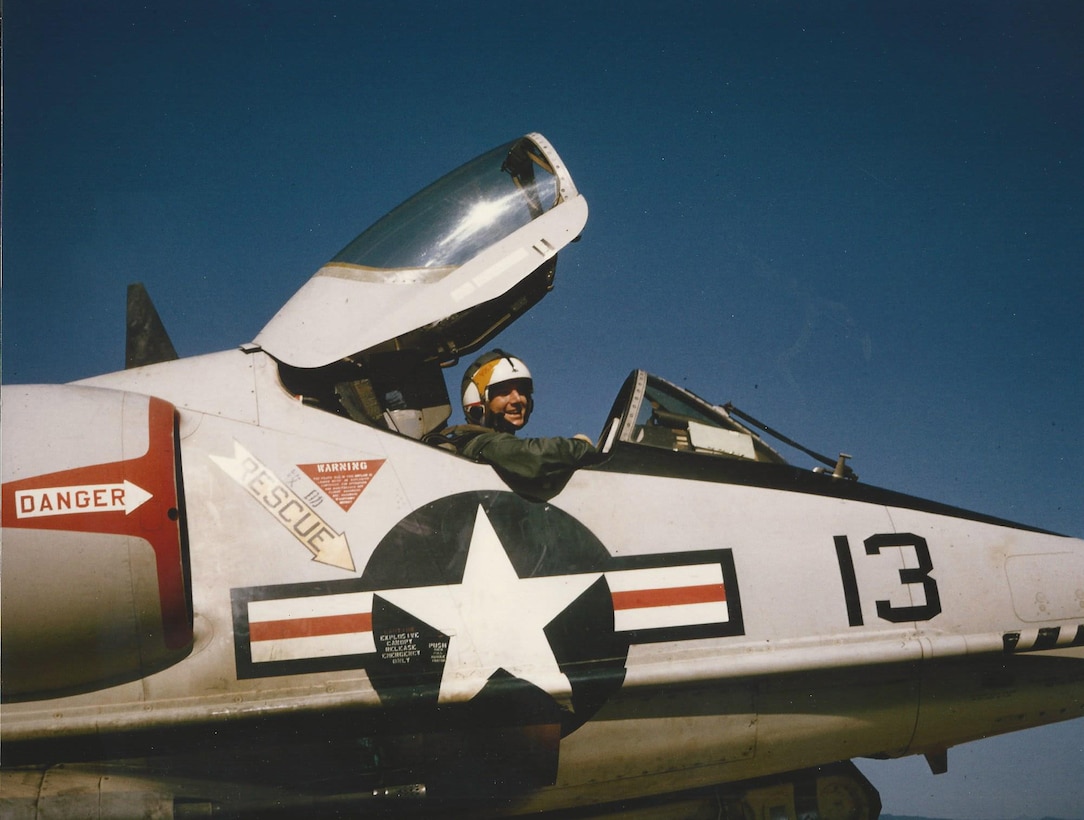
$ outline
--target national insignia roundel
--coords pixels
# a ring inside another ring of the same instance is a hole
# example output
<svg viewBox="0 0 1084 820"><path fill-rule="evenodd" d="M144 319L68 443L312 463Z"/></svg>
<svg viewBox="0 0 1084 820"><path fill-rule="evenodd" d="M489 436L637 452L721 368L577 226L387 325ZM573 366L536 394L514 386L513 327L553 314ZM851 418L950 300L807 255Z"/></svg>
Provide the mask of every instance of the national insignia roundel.
<svg viewBox="0 0 1084 820"><path fill-rule="evenodd" d="M526 708L541 722L552 722L554 705L566 733L591 717L623 680L629 644L628 636L614 631L614 613L604 573L611 556L598 539L572 516L549 504L531 502L508 492L470 492L440 499L411 513L380 542L361 578L373 590L411 586L409 598L449 598L447 607L469 609L461 625L470 629L469 646L452 646L468 636L448 635L416 613L421 609L397 594L377 595L372 609L378 656L366 669L382 699L390 703L403 696L416 704L439 702L443 675L460 673L447 667L458 650L478 660L471 673L489 675L474 699L476 708L502 712L505 706L521 719ZM422 653L404 664L395 648L417 634L415 647ZM478 682L467 682L466 695Z"/></svg>

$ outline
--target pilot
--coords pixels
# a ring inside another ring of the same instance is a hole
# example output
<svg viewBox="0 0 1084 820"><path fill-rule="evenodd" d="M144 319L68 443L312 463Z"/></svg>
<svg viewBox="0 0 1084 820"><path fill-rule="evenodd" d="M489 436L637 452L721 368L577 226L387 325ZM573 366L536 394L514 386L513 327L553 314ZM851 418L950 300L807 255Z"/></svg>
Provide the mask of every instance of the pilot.
<svg viewBox="0 0 1084 820"><path fill-rule="evenodd" d="M468 424L445 429L430 441L478 461L489 463L513 489L526 495L549 498L559 492L576 468L599 461L599 455L590 439L583 434L570 438L517 438L516 433L526 425L533 410L533 380L527 367L519 358L496 348L478 357L465 372L461 384L464 414Z"/></svg>

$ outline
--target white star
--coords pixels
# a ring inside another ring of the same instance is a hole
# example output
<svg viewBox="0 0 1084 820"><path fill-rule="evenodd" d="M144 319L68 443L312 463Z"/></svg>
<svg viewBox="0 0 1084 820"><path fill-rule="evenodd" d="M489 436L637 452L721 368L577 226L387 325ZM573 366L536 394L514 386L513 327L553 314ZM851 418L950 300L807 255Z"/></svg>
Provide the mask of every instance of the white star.
<svg viewBox="0 0 1084 820"><path fill-rule="evenodd" d="M501 669L542 689L565 707L570 707L571 684L561 671L543 629L600 577L601 573L519 579L485 511L479 506L461 584L386 591L376 594L450 637L440 688L439 702L468 701L480 691L494 672Z"/></svg>

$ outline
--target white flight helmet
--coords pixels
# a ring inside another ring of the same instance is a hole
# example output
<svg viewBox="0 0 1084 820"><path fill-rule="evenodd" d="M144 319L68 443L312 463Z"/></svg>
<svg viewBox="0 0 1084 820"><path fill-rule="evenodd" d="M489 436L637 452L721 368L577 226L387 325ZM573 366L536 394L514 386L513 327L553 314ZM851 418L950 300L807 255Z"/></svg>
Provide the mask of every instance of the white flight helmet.
<svg viewBox="0 0 1084 820"><path fill-rule="evenodd" d="M493 420L488 417L488 405L491 395L491 387L510 381L526 381L527 399L527 407L524 423L528 420L533 407L533 381L529 370L523 361L499 349L495 349L479 356L465 372L461 383L464 415L469 423L493 426Z"/></svg>

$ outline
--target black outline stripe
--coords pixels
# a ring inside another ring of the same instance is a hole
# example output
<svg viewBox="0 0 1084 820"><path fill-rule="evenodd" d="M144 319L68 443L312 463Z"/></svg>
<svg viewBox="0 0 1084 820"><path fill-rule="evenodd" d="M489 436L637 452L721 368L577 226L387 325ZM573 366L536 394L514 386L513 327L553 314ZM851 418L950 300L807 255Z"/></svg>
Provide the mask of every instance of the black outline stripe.
<svg viewBox="0 0 1084 820"><path fill-rule="evenodd" d="M743 635L744 629L739 589L731 549L670 553L648 556L633 556L615 560L616 566L609 567L604 572L716 564L721 565L729 621L694 625L625 630L621 630L621 634L629 637L630 644L639 644Z"/></svg>

